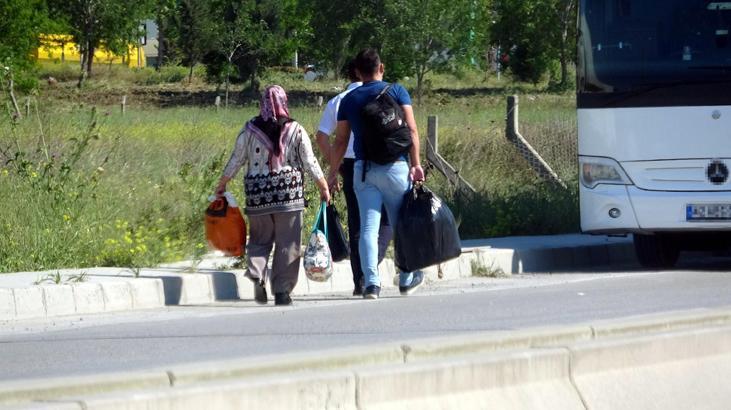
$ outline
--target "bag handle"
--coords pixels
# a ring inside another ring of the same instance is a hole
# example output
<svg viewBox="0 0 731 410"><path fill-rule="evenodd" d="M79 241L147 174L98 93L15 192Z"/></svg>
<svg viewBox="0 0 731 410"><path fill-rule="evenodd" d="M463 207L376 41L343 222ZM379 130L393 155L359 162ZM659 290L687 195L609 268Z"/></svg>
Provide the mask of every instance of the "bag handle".
<svg viewBox="0 0 731 410"><path fill-rule="evenodd" d="M226 197L220 197L211 202L205 212L205 214L214 217L225 217L227 212L228 207L229 205Z"/></svg>
<svg viewBox="0 0 731 410"><path fill-rule="evenodd" d="M318 229L322 220L323 224L323 232L327 240L328 239L327 220L326 210L327 204L325 201L322 201L318 215L312 231L314 234Z"/></svg>

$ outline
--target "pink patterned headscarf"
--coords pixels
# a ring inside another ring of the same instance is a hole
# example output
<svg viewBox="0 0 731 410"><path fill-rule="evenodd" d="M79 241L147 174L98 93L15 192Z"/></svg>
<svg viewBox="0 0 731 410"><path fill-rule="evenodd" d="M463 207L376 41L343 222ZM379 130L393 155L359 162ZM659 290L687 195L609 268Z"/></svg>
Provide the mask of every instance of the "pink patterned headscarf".
<svg viewBox="0 0 731 410"><path fill-rule="evenodd" d="M260 116L263 120L276 122L280 119L290 117L287 105L287 97L283 87L276 85L266 87L262 95L260 105ZM285 124L282 128L278 140L279 155L274 154L275 150L273 145L273 141L261 130L250 121L247 123L246 127L261 143L265 145L270 153L270 167L272 171L278 171L284 164L286 156L286 147L289 142L288 137L290 134L290 123Z"/></svg>
<svg viewBox="0 0 731 410"><path fill-rule="evenodd" d="M266 88L262 95L260 107L260 116L266 121L276 121L281 117L289 118L290 117L287 105L287 97L283 88L277 85L273 85Z"/></svg>

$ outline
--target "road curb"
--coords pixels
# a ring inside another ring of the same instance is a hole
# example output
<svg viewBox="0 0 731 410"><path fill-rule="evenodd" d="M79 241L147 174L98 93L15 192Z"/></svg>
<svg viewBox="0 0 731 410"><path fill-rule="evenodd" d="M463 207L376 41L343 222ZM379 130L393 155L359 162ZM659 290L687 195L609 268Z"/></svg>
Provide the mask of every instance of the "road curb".
<svg viewBox="0 0 731 410"><path fill-rule="evenodd" d="M163 371L137 371L133 372L114 373L86 376L76 376L69 378L61 378L3 381L0 385L0 405L20 403L30 401L43 401L56 399L60 397L65 397L96 394L100 392L112 392L121 390L155 388L164 387L170 387L170 380L168 374Z"/></svg>
<svg viewBox="0 0 731 410"><path fill-rule="evenodd" d="M164 294L161 279L135 279L93 283L46 285L12 288L0 288L0 321L32 319L70 315L110 312L126 310L159 308L164 307Z"/></svg>
<svg viewBox="0 0 731 410"><path fill-rule="evenodd" d="M684 330L627 338L601 340L567 346L571 357L572 376L577 390L591 409L613 409L618 408L651 409L727 409L731 398L731 391L728 387L728 380L731 375L731 325L718 328Z"/></svg>
<svg viewBox="0 0 731 410"><path fill-rule="evenodd" d="M91 268L84 271L101 272L90 275L99 278L99 282L0 288L0 320L19 320L77 314L84 314L158 308L168 305L185 305L208 304L222 300L253 300L253 287L242 271L229 270L230 258L212 258L205 261L205 266L187 266L183 262L152 269L143 269L136 278L127 270L103 268ZM562 269L578 269L616 263L626 263L634 258L634 251L630 242L614 242L597 245L519 249L509 249L481 246L466 248L460 257L423 270L428 281L433 283L476 276L502 276L528 272L550 272ZM352 291L354 287L350 265L348 260L334 264L334 273L329 281L321 283L308 280L301 266L298 284L292 293L294 297ZM392 259L386 259L379 266L383 287L392 288L398 286L398 273Z"/></svg>
<svg viewBox="0 0 731 410"><path fill-rule="evenodd" d="M479 408L486 403L499 408L602 409L611 408L697 408L700 402L706 408L725 408L731 398L731 391L725 387L731 372L731 308L684 312L627 320L623 326L617 321L605 321L570 327L463 336L371 348L353 348L311 353L179 366L147 373L148 381L138 373L126 373L126 379L135 381L126 388L124 375L48 380L17 381L0 386L0 404L21 404L22 400L45 401L26 404L32 408L48 403L77 403L84 409L126 409L173 408L181 410L206 408L227 409L252 408L363 408L408 409L439 408L459 403L459 408ZM613 331L594 331L612 327ZM419 353L417 343L424 347Z"/></svg>
<svg viewBox="0 0 731 410"><path fill-rule="evenodd" d="M581 358L580 353L587 349L594 349L596 355L605 347L642 345L648 343L669 343L662 340L686 334L695 334L684 340L694 341L693 347L713 342L703 340L703 335L713 335L720 331L724 336L723 343L715 343L712 354L721 354L731 349L731 307L719 309L705 309L639 317L622 320L600 321L576 326L530 329L518 331L489 332L450 337L407 341L365 348L359 347L315 352L265 356L235 360L207 362L174 366L147 372L134 372L110 375L40 380L20 380L0 384L0 404L11 404L23 401L65 399L127 389L125 382L129 382L129 389L154 389L174 390L207 383L221 383L239 380L252 380L280 375L302 375L351 370L357 373L371 369L396 369L429 369L451 375L444 363L459 363L460 372L469 372L469 366L463 363L466 357L470 363L484 359L519 356L539 352L575 352ZM682 351L683 342L674 341L673 349L660 350L655 354L678 350L672 356L674 360L688 360L699 355L693 349ZM586 361L575 362L572 355L572 365L579 369L591 368L595 372L612 370L604 367L586 365ZM641 355L647 347L627 348ZM652 361L644 361L642 365L651 365ZM388 388L377 384L374 389Z"/></svg>
<svg viewBox="0 0 731 410"><path fill-rule="evenodd" d="M403 363L403 352L399 343L386 345L372 346L367 349L357 348L348 348L332 350L326 354L322 352L304 353L293 353L281 355L270 355L223 362L212 362L175 366L167 370L173 381L173 386L183 386L206 381L265 376L273 374L292 373L315 371L331 371L349 368L379 365L391 365Z"/></svg>
<svg viewBox="0 0 731 410"><path fill-rule="evenodd" d="M583 409L581 402L575 393L569 380L569 353L564 349L553 349L500 352L489 355L469 356L406 364L402 366L356 370L358 382L357 391L358 408L422 409L427 408L512 408ZM492 393L471 405L466 402L464 395L487 389Z"/></svg>

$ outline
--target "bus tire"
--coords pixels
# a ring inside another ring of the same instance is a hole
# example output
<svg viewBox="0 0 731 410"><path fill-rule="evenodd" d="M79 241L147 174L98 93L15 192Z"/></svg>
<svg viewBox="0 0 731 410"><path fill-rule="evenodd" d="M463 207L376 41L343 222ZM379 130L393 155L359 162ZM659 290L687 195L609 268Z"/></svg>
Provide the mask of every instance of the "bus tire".
<svg viewBox="0 0 731 410"><path fill-rule="evenodd" d="M637 258L640 264L645 268L650 268L654 269L663 268L672 268L676 263L678 259L680 251L677 243L671 238L658 234L654 235L634 234L634 245Z"/></svg>

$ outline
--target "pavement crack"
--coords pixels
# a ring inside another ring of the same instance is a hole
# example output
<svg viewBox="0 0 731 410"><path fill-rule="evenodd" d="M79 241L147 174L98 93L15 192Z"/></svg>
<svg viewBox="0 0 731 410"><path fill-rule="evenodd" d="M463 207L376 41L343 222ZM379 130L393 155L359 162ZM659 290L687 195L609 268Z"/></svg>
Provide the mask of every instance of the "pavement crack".
<svg viewBox="0 0 731 410"><path fill-rule="evenodd" d="M411 346L405 344L400 346L403 354L403 362L404 364L408 363L408 357L412 350L413 350Z"/></svg>
<svg viewBox="0 0 731 410"><path fill-rule="evenodd" d="M170 387L175 387L175 384L176 378L173 372L171 371L166 371L167 376L168 376Z"/></svg>
<svg viewBox="0 0 731 410"><path fill-rule="evenodd" d="M567 346L557 346L560 348L565 350L568 354L568 370L569 380L580 400L584 409L586 410L590 410L586 400L580 390L576 382L574 377L573 360L573 355L571 349Z"/></svg>

